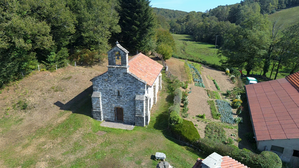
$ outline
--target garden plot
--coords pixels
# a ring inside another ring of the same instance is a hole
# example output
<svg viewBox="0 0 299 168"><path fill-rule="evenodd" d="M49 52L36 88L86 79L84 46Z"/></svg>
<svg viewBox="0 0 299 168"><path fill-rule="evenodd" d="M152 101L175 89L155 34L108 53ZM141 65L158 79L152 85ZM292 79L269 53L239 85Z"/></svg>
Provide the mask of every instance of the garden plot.
<svg viewBox="0 0 299 168"><path fill-rule="evenodd" d="M212 79L215 79L220 88L221 91L224 92L227 90L231 90L234 88L235 84L233 84L225 73L224 71L215 70L215 69L206 66L202 66L202 75L204 83L207 89L215 91L217 91L217 88L216 88L214 83L213 83Z"/></svg>
<svg viewBox="0 0 299 168"><path fill-rule="evenodd" d="M170 58L170 59L166 61L166 63L168 67L169 72L173 75L177 77L181 81L188 81L188 79L187 75L185 71L184 65L184 61L179 59L174 58Z"/></svg>

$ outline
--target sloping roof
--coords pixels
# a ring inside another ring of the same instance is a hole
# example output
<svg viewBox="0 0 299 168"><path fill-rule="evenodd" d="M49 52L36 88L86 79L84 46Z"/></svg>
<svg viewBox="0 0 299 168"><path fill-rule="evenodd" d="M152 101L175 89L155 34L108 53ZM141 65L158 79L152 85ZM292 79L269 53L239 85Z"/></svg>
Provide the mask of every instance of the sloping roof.
<svg viewBox="0 0 299 168"><path fill-rule="evenodd" d="M147 82L148 85L152 86L156 79L160 73L163 67L163 66L150 58L141 53L140 53L135 56L129 61L129 72L133 74L139 78Z"/></svg>
<svg viewBox="0 0 299 168"><path fill-rule="evenodd" d="M234 159L228 156L224 156L223 158L222 156L221 168L247 168L247 166L246 166L243 164L242 164Z"/></svg>
<svg viewBox="0 0 299 168"><path fill-rule="evenodd" d="M294 86L299 92L299 71L295 73L286 77L287 81L292 84L293 88Z"/></svg>
<svg viewBox="0 0 299 168"><path fill-rule="evenodd" d="M294 139L299 138L299 92L284 78L282 79L274 80L250 85L246 85L247 96L255 135L257 141L269 140L282 139Z"/></svg>

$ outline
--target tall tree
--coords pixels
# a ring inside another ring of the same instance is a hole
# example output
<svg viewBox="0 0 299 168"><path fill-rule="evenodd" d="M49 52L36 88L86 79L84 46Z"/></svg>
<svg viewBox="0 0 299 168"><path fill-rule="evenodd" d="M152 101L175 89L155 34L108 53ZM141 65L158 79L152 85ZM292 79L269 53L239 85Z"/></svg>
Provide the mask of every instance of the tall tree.
<svg viewBox="0 0 299 168"><path fill-rule="evenodd" d="M127 48L131 53L135 53L137 51L141 51L146 52L154 49L154 34L155 22L153 13L152 9L149 5L150 1L148 0L119 0L119 7L118 11L120 17L119 24L121 28L121 33L117 34L115 38L119 40L123 46Z"/></svg>

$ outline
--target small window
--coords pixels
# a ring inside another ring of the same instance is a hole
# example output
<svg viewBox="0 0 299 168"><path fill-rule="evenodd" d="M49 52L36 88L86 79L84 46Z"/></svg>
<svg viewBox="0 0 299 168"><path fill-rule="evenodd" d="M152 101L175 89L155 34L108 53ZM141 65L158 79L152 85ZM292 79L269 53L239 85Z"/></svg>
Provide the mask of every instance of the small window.
<svg viewBox="0 0 299 168"><path fill-rule="evenodd" d="M298 157L299 157L299 151L298 150L294 150L293 152L293 156Z"/></svg>
<svg viewBox="0 0 299 168"><path fill-rule="evenodd" d="M282 154L284 150L284 148L282 147L272 145L271 147L271 151L273 151L278 152Z"/></svg>
<svg viewBox="0 0 299 168"><path fill-rule="evenodd" d="M120 91L118 89L118 96L120 96Z"/></svg>

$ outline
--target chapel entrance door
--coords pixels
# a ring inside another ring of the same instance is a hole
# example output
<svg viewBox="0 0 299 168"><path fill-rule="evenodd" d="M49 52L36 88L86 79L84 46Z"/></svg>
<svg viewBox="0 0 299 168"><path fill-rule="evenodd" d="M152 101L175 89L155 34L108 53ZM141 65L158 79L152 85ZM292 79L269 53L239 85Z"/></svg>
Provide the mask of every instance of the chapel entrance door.
<svg viewBox="0 0 299 168"><path fill-rule="evenodd" d="M116 107L115 110L115 114L116 122L123 122L123 108L119 107Z"/></svg>

